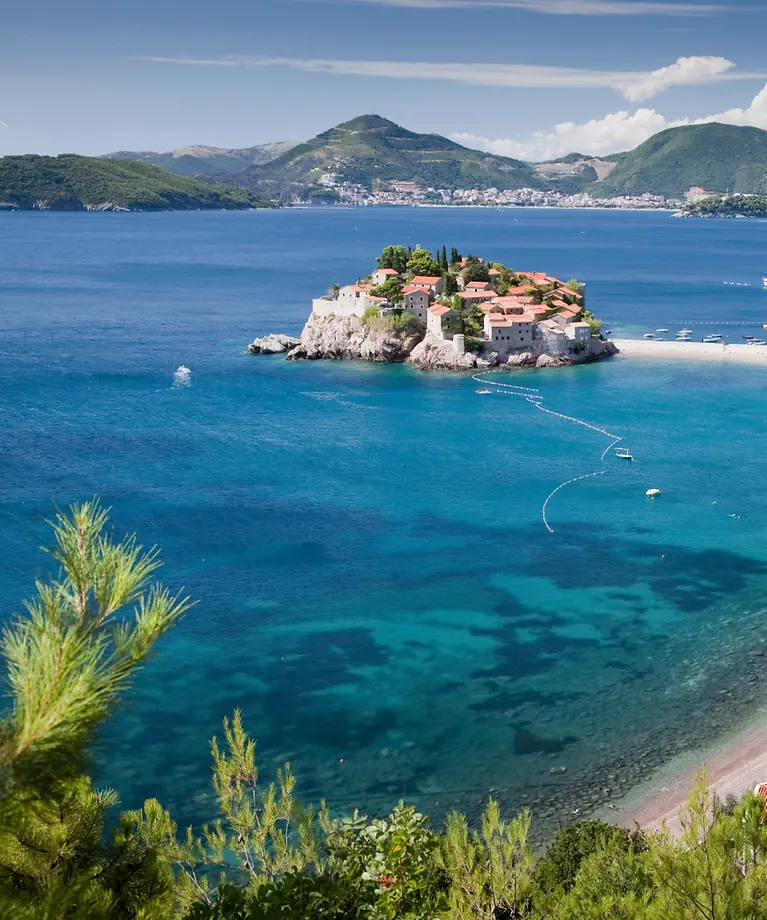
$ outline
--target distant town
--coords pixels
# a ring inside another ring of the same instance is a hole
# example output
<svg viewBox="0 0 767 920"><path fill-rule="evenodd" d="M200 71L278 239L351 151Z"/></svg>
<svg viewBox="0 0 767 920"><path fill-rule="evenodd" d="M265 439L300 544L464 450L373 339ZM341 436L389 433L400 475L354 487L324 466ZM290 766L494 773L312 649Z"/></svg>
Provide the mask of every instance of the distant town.
<svg viewBox="0 0 767 920"><path fill-rule="evenodd" d="M678 209L687 202L713 194L697 188L690 189L684 200L668 199L660 195L623 196L611 198L599 198L584 192L571 194L528 188L510 190L488 189L451 189L424 187L409 181L389 181L372 190L363 185L344 181L335 173L327 173L320 177L318 184L333 192L338 204L365 206L386 205L413 206L468 206L513 207L587 208L636 209Z"/></svg>

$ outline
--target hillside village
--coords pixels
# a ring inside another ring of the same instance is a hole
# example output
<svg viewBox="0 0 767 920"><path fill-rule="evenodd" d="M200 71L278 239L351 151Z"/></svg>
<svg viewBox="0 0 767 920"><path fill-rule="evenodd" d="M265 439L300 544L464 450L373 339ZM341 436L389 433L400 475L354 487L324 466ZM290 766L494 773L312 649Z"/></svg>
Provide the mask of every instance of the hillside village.
<svg viewBox="0 0 767 920"><path fill-rule="evenodd" d="M600 334L601 324L585 310L584 286L573 280L565 282L544 272L515 271L501 264L470 255L463 257L454 248L448 261L445 247L434 256L427 250L390 246L384 250L376 268L365 278L343 286L335 285L325 296L313 300L313 315L319 317L358 317L364 324L388 316L392 324L419 326L426 337L453 345L455 352L495 353L501 360L516 352L556 356L602 354L604 342Z"/></svg>

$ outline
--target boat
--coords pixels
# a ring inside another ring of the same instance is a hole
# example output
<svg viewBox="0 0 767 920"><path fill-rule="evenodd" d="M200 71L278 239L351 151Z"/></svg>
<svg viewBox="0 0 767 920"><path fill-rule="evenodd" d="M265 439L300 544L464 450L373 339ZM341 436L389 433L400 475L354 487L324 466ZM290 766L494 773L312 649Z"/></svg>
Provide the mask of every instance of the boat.
<svg viewBox="0 0 767 920"><path fill-rule="evenodd" d="M656 336L655 335L654 333L647 333L643 335L644 340L645 339L652 339Z"/></svg>
<svg viewBox="0 0 767 920"><path fill-rule="evenodd" d="M620 447L615 450L616 457L623 459L633 460L634 459L630 452L628 448Z"/></svg>
<svg viewBox="0 0 767 920"><path fill-rule="evenodd" d="M764 346L767 342L757 339L753 339L749 341L745 344L752 346Z"/></svg>
<svg viewBox="0 0 767 920"><path fill-rule="evenodd" d="M722 337L711 336L707 336L702 339L702 343L713 344L723 344L721 338Z"/></svg>
<svg viewBox="0 0 767 920"><path fill-rule="evenodd" d="M767 277L763 277L763 285L766 289L767 287Z"/></svg>
<svg viewBox="0 0 767 920"><path fill-rule="evenodd" d="M693 330L692 330L685 328L681 328L683 329L679 330L679 334L691 334Z"/></svg>
<svg viewBox="0 0 767 920"><path fill-rule="evenodd" d="M479 395L487 395L492 393L492 390L488 389L478 389L474 392Z"/></svg>
<svg viewBox="0 0 767 920"><path fill-rule="evenodd" d="M661 494L660 490L656 488L651 488L646 491L646 496L654 499L657 496Z"/></svg>
<svg viewBox="0 0 767 920"><path fill-rule="evenodd" d="M668 333L669 331L669 329L665 328L659 328L655 331L658 333Z"/></svg>

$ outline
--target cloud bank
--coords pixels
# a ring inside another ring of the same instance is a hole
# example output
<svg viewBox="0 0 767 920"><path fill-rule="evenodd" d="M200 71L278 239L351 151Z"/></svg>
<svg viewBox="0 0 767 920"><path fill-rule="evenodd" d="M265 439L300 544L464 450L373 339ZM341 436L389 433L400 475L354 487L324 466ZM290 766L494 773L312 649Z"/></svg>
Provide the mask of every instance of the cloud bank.
<svg viewBox="0 0 767 920"><path fill-rule="evenodd" d="M218 59L163 57L141 57L145 61L192 66L260 69L265 68L286 68L298 71L395 79L448 81L468 85L513 88L591 88L616 90L630 102L647 100L673 86L706 84L731 80L761 78L767 75L733 71L735 65L724 57L694 56L679 58L674 64L652 71L607 71L523 64L410 62L370 60L301 59L284 57L226 58Z"/></svg>
<svg viewBox="0 0 767 920"><path fill-rule="evenodd" d="M405 8L436 9L514 9L550 15L591 16L634 16L638 15L691 16L708 15L719 12L732 11L732 7L718 4L702 3L662 2L655 0L336 0L339 2Z"/></svg>
<svg viewBox="0 0 767 920"><path fill-rule="evenodd" d="M597 156L631 149L664 129L685 125L718 122L735 125L756 127L767 130L767 84L746 108L735 108L696 119L669 120L652 108L640 108L633 112L621 111L608 114L602 118L582 123L565 122L556 125L549 131L537 132L527 139L488 139L465 133L452 135L454 139L465 145L520 159L537 161L555 158L574 151Z"/></svg>

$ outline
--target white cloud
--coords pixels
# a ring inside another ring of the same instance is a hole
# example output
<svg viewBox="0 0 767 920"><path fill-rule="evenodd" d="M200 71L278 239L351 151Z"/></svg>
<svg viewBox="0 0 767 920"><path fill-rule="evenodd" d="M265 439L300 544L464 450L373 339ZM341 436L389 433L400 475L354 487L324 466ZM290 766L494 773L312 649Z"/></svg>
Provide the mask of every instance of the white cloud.
<svg viewBox="0 0 767 920"><path fill-rule="evenodd" d="M254 69L280 67L307 72L415 80L440 80L478 86L529 88L599 88L616 90L631 102L648 99L674 85L692 85L767 76L763 74L732 72L735 64L722 57L694 57L680 58L672 65L653 71L607 71L522 64L405 62L401 61L274 58L247 58L229 57L220 59L159 57L144 57L140 59L154 62L209 67L238 67Z"/></svg>
<svg viewBox="0 0 767 920"><path fill-rule="evenodd" d="M677 15L697 16L727 11L732 11L732 7L718 4L702 3L662 2L658 0L337 0L341 2L396 7L431 9L458 9L462 8L479 9L517 9L551 15L594 16Z"/></svg>
<svg viewBox="0 0 767 920"><path fill-rule="evenodd" d="M557 124L549 131L536 132L526 139L488 139L465 133L452 135L460 143L498 154L526 160L538 161L552 159L571 152L578 152L597 156L630 149L665 129L684 125L716 122L767 129L767 84L747 108L737 108L696 119L669 120L653 108L640 108L633 112L620 111L580 124L569 122Z"/></svg>

